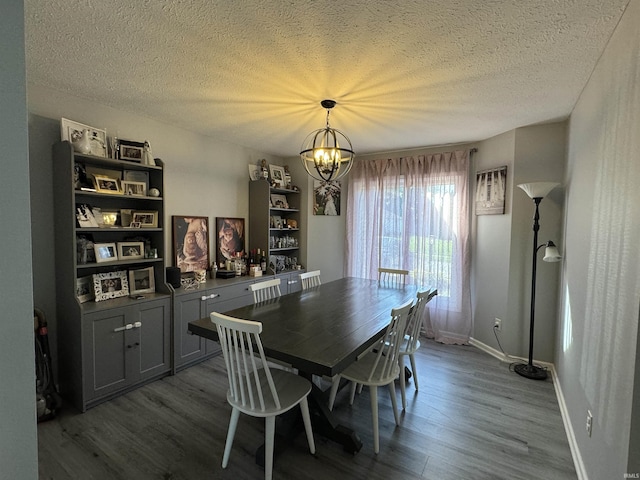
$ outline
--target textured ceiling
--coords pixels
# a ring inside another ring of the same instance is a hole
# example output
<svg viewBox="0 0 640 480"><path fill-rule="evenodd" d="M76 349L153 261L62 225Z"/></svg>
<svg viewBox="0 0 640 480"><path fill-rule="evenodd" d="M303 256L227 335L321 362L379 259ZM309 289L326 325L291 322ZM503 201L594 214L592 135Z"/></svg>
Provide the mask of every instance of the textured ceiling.
<svg viewBox="0 0 640 480"><path fill-rule="evenodd" d="M348 134L357 153L376 152L485 139L520 126L567 118L629 0L344 0L339 3L332 0L25 0L28 83L44 85L126 111L135 112L179 127L277 155L295 156L308 132L324 126L325 112L318 103L326 97L338 102L331 114L331 125Z"/></svg>

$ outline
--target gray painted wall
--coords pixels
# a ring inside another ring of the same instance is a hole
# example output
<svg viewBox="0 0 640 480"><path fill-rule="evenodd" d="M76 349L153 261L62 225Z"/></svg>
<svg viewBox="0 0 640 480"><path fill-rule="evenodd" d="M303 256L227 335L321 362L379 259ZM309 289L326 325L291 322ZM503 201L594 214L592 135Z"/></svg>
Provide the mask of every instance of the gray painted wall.
<svg viewBox="0 0 640 480"><path fill-rule="evenodd" d="M556 347L556 368L585 471L591 479L622 478L628 467L639 458L637 428L633 443L629 441L631 424L640 424L640 411L631 409L634 402L634 379L638 379L638 314L640 298L640 190L637 183L640 178L640 61L640 37L637 26L640 22L640 2L630 2L628 7L579 99L570 119L566 181L565 236L565 255L561 289L560 322ZM594 414L593 434L589 438L584 427L587 409ZM635 452L629 452L630 445L637 447Z"/></svg>
<svg viewBox="0 0 640 480"><path fill-rule="evenodd" d="M2 185L0 192L0 239L7 248L4 255L0 256L0 304L2 331L0 338L0 430L0 477L10 479L38 479L35 394L34 341L31 260L31 237L28 219L30 214L25 68L24 21L23 0L12 0L3 3L0 18L0 130Z"/></svg>

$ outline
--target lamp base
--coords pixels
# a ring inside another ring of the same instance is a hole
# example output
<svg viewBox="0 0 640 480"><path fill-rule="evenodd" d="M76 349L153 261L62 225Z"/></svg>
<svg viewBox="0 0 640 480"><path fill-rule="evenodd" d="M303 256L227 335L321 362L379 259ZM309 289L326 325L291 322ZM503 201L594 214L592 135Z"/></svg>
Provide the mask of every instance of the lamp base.
<svg viewBox="0 0 640 480"><path fill-rule="evenodd" d="M547 373L545 369L533 365L525 364L518 364L514 366L515 372L522 376L530 379L539 380L545 380L547 377Z"/></svg>

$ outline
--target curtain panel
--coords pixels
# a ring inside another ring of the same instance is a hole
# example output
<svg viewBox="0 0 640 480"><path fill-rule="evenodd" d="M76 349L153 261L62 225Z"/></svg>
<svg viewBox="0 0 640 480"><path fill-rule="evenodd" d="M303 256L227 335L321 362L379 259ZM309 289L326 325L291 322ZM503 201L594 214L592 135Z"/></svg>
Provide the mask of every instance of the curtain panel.
<svg viewBox="0 0 640 480"><path fill-rule="evenodd" d="M424 288L438 288L438 295L430 302L424 320L424 332L441 343L467 344L471 331L469 213L469 149L428 155L368 160L356 160L349 175L349 192L347 206L346 272L348 276L377 279L377 267L396 268L410 270L408 282Z"/></svg>

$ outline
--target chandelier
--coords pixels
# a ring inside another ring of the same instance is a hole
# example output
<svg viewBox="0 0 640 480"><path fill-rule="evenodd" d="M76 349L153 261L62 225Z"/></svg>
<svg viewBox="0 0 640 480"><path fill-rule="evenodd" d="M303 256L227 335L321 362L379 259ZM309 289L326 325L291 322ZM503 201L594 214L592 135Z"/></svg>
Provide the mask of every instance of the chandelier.
<svg viewBox="0 0 640 480"><path fill-rule="evenodd" d="M321 181L329 181L336 180L346 175L351 169L355 155L349 138L339 130L331 128L329 124L329 115L331 110L337 103L333 100L322 100L320 105L327 110L326 121L326 127L314 131L309 134L303 143L300 156L305 169L310 176Z"/></svg>

